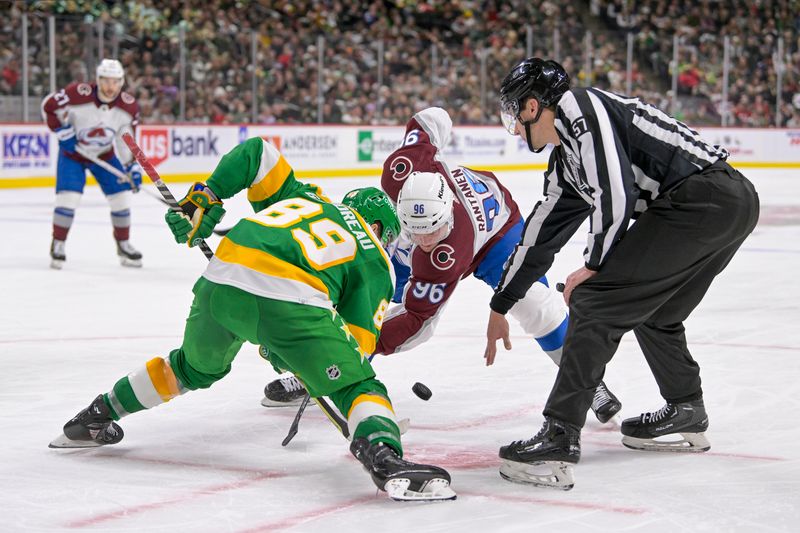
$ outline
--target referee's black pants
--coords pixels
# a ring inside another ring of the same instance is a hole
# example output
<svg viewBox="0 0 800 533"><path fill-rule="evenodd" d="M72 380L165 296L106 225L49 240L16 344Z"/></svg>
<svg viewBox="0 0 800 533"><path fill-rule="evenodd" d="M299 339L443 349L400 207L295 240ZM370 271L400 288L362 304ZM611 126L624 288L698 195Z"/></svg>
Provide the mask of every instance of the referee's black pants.
<svg viewBox="0 0 800 533"><path fill-rule="evenodd" d="M653 203L629 229L597 274L578 286L571 295L570 319L557 378L544 410L544 414L582 427L596 388L624 333L633 330L664 399L671 402L689 401L702 397L699 367L687 348L683 322L701 301L713 280L727 265L737 250L756 225L759 212L758 194L747 179L725 162L718 162L688 179Z"/></svg>

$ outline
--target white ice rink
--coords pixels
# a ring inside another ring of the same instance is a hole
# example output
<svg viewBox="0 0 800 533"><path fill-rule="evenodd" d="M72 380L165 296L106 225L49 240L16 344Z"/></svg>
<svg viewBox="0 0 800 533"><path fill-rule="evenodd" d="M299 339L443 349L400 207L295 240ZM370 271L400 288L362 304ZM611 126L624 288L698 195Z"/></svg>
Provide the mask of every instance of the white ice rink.
<svg viewBox="0 0 800 533"><path fill-rule="evenodd" d="M800 520L800 297L800 177L795 170L744 170L761 193L761 223L686 325L691 350L701 366L712 449L703 455L635 452L621 446L619 431L602 427L590 415L582 436L582 460L575 469L576 487L566 493L505 482L498 476L498 446L535 434L542 421L541 411L557 371L552 362L512 322L512 352L500 351L496 365L486 369L482 358L490 289L474 278L461 282L432 341L408 353L375 359L375 370L388 387L398 415L412 420L404 442L409 459L436 463L450 470L458 501L438 504L397 503L379 494L342 439L316 408L309 408L291 445L280 447L296 410L261 407L262 388L276 375L249 344L242 349L229 376L207 391L192 392L163 406L122 419L126 437L119 445L91 450L51 450L47 446L68 419L130 371L179 345L194 283L207 262L199 251L176 245L163 222L164 207L145 193L134 197L132 241L144 254L144 269L124 269L117 264L107 207L97 187L88 187L67 243L67 263L61 272L48 268L53 190L0 190L0 425L2 432L0 459L0 531L199 531L203 532L308 531L460 531L798 531ZM606 371L606 383L621 398L625 417L661 407L662 399L632 335L627 335ZM527 214L541 191L541 172L500 175ZM548 277L557 282L580 265L585 231L582 227L557 260ZM350 188L374 183L369 180L318 180L328 194L337 199ZM423 403L410 390L420 380L433 390L432 400ZM245 201L232 201L225 228L245 212ZM187 184L173 184L173 192L182 194Z"/></svg>

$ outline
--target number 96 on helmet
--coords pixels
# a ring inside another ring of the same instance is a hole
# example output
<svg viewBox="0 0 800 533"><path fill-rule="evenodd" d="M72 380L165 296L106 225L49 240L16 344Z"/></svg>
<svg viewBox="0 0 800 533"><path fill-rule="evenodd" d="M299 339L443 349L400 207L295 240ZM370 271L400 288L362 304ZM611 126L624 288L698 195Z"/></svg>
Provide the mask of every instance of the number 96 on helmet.
<svg viewBox="0 0 800 533"><path fill-rule="evenodd" d="M453 208L454 196L444 177L438 172L413 172L406 180L398 196L397 213L402 227L414 243L420 244L424 241L429 244L443 240L450 233L453 223Z"/></svg>

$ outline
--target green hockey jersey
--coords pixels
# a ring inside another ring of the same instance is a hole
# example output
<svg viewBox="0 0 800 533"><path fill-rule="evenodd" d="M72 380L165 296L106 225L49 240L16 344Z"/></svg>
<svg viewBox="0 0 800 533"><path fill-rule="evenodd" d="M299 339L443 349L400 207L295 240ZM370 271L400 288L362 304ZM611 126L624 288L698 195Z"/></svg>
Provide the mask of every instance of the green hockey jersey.
<svg viewBox="0 0 800 533"><path fill-rule="evenodd" d="M221 241L203 276L212 282L233 286L258 296L315 306L335 309L344 320L364 351L370 355L374 350L385 312L393 294L394 281L391 263L379 240L361 216L347 206L330 202L316 186L301 183L295 179L293 170L276 148L262 138L252 138L236 147L223 157L206 184L222 199L229 198L245 189L256 214L237 223Z"/></svg>

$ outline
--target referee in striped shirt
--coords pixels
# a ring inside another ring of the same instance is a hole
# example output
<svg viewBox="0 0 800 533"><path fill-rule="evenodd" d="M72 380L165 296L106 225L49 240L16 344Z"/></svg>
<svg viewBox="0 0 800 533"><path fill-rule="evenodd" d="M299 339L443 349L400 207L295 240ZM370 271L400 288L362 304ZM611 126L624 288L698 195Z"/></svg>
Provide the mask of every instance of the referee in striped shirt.
<svg viewBox="0 0 800 533"><path fill-rule="evenodd" d="M687 348L683 323L702 299L716 275L724 269L757 222L760 201L752 184L726 162L728 151L705 142L698 133L658 109L635 99L592 88L569 88L569 76L556 61L528 58L514 67L501 84L501 104L504 125L537 153L550 143L554 146L544 180L544 195L526 221L524 234L492 299L485 354L487 366L495 361L497 339L510 349L506 313L550 267L556 254L588 217L590 227L584 253L585 264L567 277L563 295L570 308L570 321L557 378L544 409L545 425L536 437L501 447L501 475L510 480L549 486L552 479L568 478L580 455L580 432L598 384L624 333L633 330L667 405L660 409L622 422L624 445L643 450L704 451L710 447L703 434L709 423L704 409L699 368ZM543 462L553 466L553 477L534 475L528 465ZM680 433L680 439L666 446L657 437Z"/></svg>

